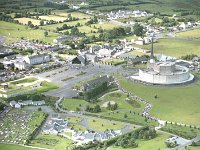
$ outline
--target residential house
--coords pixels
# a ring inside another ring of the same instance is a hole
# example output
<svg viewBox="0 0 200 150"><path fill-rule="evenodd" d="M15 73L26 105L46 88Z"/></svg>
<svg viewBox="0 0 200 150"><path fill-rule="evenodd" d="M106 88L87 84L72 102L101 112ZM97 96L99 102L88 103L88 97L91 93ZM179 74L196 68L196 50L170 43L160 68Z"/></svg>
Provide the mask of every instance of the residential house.
<svg viewBox="0 0 200 150"><path fill-rule="evenodd" d="M86 56L82 55L81 55L79 56L78 56L71 60L72 65L73 64L82 65L84 66L87 65L88 62Z"/></svg>
<svg viewBox="0 0 200 150"><path fill-rule="evenodd" d="M65 119L55 118L51 118L44 126L42 130L43 133L46 134L59 134L64 132L68 125L68 121L64 120Z"/></svg>

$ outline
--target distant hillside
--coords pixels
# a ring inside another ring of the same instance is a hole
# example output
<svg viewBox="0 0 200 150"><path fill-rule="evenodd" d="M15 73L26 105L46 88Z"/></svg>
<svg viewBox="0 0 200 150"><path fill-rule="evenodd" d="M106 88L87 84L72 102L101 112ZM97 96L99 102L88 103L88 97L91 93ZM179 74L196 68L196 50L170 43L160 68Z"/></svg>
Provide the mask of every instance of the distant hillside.
<svg viewBox="0 0 200 150"><path fill-rule="evenodd" d="M83 5L81 9L89 9L101 11L112 11L121 9L142 10L148 11L152 13L156 13L160 11L161 15L171 15L176 14L182 16L196 17L200 16L200 0L65 0L70 4L79 4L84 1L85 2L89 3L89 5L84 6ZM36 8L43 7L44 9L44 4L45 2L54 1L63 1L61 0L0 0L0 11L12 10L17 11L15 10L20 10Z"/></svg>
<svg viewBox="0 0 200 150"><path fill-rule="evenodd" d="M93 9L104 11L108 10L108 11L112 10L123 9L136 9L145 10L153 12L160 12L163 14L172 14L176 13L178 14L181 12L187 12L191 11L200 12L200 0L97 0L85 0L88 2L92 5Z"/></svg>

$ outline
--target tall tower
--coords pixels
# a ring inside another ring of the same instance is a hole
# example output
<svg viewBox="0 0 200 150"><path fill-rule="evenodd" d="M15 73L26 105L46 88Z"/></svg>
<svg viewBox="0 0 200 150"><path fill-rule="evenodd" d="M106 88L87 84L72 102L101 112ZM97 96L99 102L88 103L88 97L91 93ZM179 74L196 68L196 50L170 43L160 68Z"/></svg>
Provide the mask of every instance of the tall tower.
<svg viewBox="0 0 200 150"><path fill-rule="evenodd" d="M153 36L151 39L151 52L150 59L150 63L155 63L153 49Z"/></svg>

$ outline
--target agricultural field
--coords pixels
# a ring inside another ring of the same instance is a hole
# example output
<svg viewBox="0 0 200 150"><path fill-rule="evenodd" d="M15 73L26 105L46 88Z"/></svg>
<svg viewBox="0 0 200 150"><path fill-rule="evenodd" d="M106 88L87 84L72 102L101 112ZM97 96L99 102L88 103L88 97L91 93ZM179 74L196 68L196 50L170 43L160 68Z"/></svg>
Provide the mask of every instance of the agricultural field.
<svg viewBox="0 0 200 150"><path fill-rule="evenodd" d="M49 20L58 21L56 22L62 21L62 22L68 18L66 17L65 17L54 15L48 15L44 16L39 16L40 19L46 20L51 21Z"/></svg>
<svg viewBox="0 0 200 150"><path fill-rule="evenodd" d="M154 50L155 54L163 54L179 58L179 57L184 56L189 54L193 54L200 55L200 48L199 41L195 40L181 39L171 38L169 39L161 39L157 42L154 45ZM137 46L146 49L151 49L151 45L145 45L141 46Z"/></svg>
<svg viewBox="0 0 200 150"><path fill-rule="evenodd" d="M160 149L161 150L166 150L168 149L165 144L164 141L170 137L169 135L158 132L157 134L158 134L156 138L149 140L136 140L136 143L138 143L138 147L136 148L133 149L135 150L145 150L149 149L156 150ZM119 147L112 146L108 148L111 150L120 150L123 148ZM134 150L131 148L126 148L126 150Z"/></svg>
<svg viewBox="0 0 200 150"><path fill-rule="evenodd" d="M39 147L51 149L58 150L63 150L67 148L65 147L69 147L72 143L73 142L69 139L55 135L44 135L40 134L34 139L33 139L29 145Z"/></svg>
<svg viewBox="0 0 200 150"><path fill-rule="evenodd" d="M196 29L194 30L193 30L182 32L176 34L178 38L179 37L180 37L192 39L196 39L200 40L200 29Z"/></svg>
<svg viewBox="0 0 200 150"><path fill-rule="evenodd" d="M44 26L41 28L48 30L53 30L51 31L56 30L57 27L61 27L65 24L69 26L74 26L78 23L81 23L79 24L83 25L89 20L87 19L83 19L85 20L80 20L68 22L61 23L49 25Z"/></svg>
<svg viewBox="0 0 200 150"><path fill-rule="evenodd" d="M91 26L92 28L96 27L97 28L101 28L105 30L109 30L114 28L119 27L119 26L110 22L101 22L103 23L93 24Z"/></svg>
<svg viewBox="0 0 200 150"><path fill-rule="evenodd" d="M40 24L40 20L29 18L17 18L14 20L18 20L20 24L21 23L25 25L29 24L28 23L28 21L31 21L33 25L35 25L39 26Z"/></svg>
<svg viewBox="0 0 200 150"><path fill-rule="evenodd" d="M59 11L57 10L52 12L59 16L66 17L68 17L69 14L71 14L71 16L76 18L83 19L88 19L92 17L91 15L90 17L90 15L79 12L73 12L67 13L64 11Z"/></svg>
<svg viewBox="0 0 200 150"><path fill-rule="evenodd" d="M153 106L150 112L153 116L166 120L171 121L183 123L195 125L199 125L200 119L200 113L199 109L200 101L199 102L200 92L199 94L200 86L199 87L200 80L196 83L190 85L180 86L169 87L151 86L146 86L137 84L121 78L120 82L121 86L131 93L133 93L140 97L141 97L149 101L152 105ZM155 95L157 95L158 99L155 99Z"/></svg>
<svg viewBox="0 0 200 150"><path fill-rule="evenodd" d="M53 39L57 38L58 36L58 34L56 33L48 32L48 36L46 38L44 35L44 31L39 29L36 30L27 28L27 27L22 25L0 21L0 35L5 36L7 36L9 38L14 38L21 39L22 37L26 39L31 39L29 40L36 39L34 40L39 39L37 40L49 43L53 43Z"/></svg>
<svg viewBox="0 0 200 150"><path fill-rule="evenodd" d="M82 27L78 27L79 31L83 33L85 32L86 34L90 34L92 32L97 32L97 29L92 28L88 26L80 26Z"/></svg>

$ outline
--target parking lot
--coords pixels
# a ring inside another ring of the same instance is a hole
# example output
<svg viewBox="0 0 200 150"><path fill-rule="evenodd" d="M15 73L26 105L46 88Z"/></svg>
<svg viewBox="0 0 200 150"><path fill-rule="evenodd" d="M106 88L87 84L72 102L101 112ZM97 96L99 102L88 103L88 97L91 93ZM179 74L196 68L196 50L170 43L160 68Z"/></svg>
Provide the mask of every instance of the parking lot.
<svg viewBox="0 0 200 150"><path fill-rule="evenodd" d="M135 70L126 70L120 66L116 66L97 64L92 64L85 66L78 66L67 64L69 65L65 65L62 67L61 68L50 71L35 75L33 76L35 77L57 83L63 86L60 88L46 93L46 95L61 97L75 97L77 94L77 92L73 90L74 85L79 82L82 81L88 80L96 76L101 75L112 75L113 73L117 73L130 74L135 72Z"/></svg>

